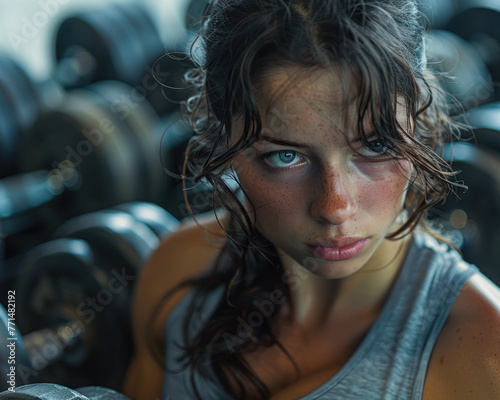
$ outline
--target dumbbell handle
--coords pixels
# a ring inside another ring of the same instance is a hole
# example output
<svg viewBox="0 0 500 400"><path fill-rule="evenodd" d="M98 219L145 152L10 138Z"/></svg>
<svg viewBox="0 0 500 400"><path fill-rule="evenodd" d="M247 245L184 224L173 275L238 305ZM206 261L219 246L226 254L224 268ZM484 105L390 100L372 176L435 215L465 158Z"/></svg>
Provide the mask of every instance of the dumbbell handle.
<svg viewBox="0 0 500 400"><path fill-rule="evenodd" d="M77 190L80 180L80 175L69 161L67 164L61 163L58 168L51 171L44 170L19 174L5 178L0 181L0 219L5 221L2 228L4 234L14 234L23 229L29 228L30 221L26 220L21 224L17 223L9 224L8 220L38 207L49 202L61 194L66 190Z"/></svg>
<svg viewBox="0 0 500 400"><path fill-rule="evenodd" d="M4 306L0 303L0 351L0 370L3 373L9 370L9 364L8 358L10 350L14 351L15 363L22 365L27 368L40 371L57 362L62 359L65 364L72 367L77 367L83 364L86 358L86 354L87 350L85 345L83 329L80 324L75 321L70 321L34 331L23 336L19 336L19 331L14 320L9 318L7 311ZM13 349L7 349L13 340L17 341ZM3 386L2 382L0 382L0 391ZM11 339L8 337L16 337Z"/></svg>
<svg viewBox="0 0 500 400"><path fill-rule="evenodd" d="M34 368L40 370L54 364L63 358L65 364L73 366L79 366L84 362L86 355L86 350L83 338L83 333L77 322L69 322L50 328L44 328L30 333L23 336L23 344Z"/></svg>
<svg viewBox="0 0 500 400"><path fill-rule="evenodd" d="M69 49L61 60L59 60L55 76L56 81L63 85L63 87L67 88L82 87L92 82L97 68L97 63L92 53L80 46L74 46Z"/></svg>

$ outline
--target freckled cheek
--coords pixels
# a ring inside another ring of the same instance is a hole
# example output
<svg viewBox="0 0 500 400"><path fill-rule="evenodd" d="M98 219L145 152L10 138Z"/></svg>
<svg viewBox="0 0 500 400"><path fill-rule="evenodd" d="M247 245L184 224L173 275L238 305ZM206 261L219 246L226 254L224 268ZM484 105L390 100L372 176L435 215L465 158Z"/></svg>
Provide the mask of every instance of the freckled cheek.
<svg viewBox="0 0 500 400"><path fill-rule="evenodd" d="M371 211L378 213L388 211L398 214L404 203L408 182L412 174L412 167L410 161L397 161L377 164L367 163L359 163L358 168L363 174L363 178L360 178L358 188L360 188L359 197L365 208Z"/></svg>
<svg viewBox="0 0 500 400"><path fill-rule="evenodd" d="M365 182L365 183L361 185L362 188L360 197L366 209L375 214L375 215L388 212L393 212L394 214L398 214L402 207L404 202L407 180L399 174L395 175L389 175L389 178L381 180Z"/></svg>
<svg viewBox="0 0 500 400"><path fill-rule="evenodd" d="M306 188L282 184L277 184L276 182L268 180L262 177L254 176L253 179L246 179L241 182L246 190L248 196L256 208L260 220L272 220L276 222L298 210L305 201Z"/></svg>

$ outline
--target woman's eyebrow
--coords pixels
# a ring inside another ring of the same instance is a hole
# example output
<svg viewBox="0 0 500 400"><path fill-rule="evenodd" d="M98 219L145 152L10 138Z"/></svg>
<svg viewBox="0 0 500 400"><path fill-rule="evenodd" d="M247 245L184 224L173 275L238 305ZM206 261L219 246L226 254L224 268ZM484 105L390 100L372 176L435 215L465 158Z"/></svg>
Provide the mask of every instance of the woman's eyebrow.
<svg viewBox="0 0 500 400"><path fill-rule="evenodd" d="M266 141L275 144L294 147L305 148L311 149L312 147L310 145L289 140L284 140L270 137L266 135L262 135L259 139L258 141Z"/></svg>

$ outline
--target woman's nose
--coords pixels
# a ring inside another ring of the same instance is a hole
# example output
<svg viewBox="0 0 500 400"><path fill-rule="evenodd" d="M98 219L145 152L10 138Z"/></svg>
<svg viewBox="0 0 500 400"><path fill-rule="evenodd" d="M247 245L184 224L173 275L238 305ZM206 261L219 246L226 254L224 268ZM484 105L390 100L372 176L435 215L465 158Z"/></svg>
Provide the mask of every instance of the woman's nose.
<svg viewBox="0 0 500 400"><path fill-rule="evenodd" d="M322 175L321 182L317 184L317 188L314 193L310 209L311 216L322 223L334 225L341 225L351 218L357 211L358 206L354 190L354 185L347 174L343 171L338 170L336 171L325 171Z"/></svg>

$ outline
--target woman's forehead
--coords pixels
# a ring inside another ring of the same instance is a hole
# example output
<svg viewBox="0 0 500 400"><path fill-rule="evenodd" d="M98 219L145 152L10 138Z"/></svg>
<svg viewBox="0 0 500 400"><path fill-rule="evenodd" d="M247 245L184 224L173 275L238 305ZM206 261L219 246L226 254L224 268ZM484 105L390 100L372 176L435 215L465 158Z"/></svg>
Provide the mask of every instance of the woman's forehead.
<svg viewBox="0 0 500 400"><path fill-rule="evenodd" d="M335 131L355 134L359 114L356 106L357 102L357 85L352 75L336 68L310 69L290 67L276 69L267 75L260 83L256 90L257 105L261 114L264 129L274 136L297 130L302 131L304 127L323 126ZM362 123L369 125L368 119Z"/></svg>
<svg viewBox="0 0 500 400"><path fill-rule="evenodd" d="M341 67L309 69L297 67L284 67L273 70L260 80L255 92L257 104L265 125L271 122L276 125L277 119L283 124L292 123L297 119L311 113L341 125L340 129L357 126L360 113L359 108L360 104L359 97L360 89L357 79L351 71ZM402 97L398 96L395 106L395 116L402 126L408 125L404 122L407 118L407 110ZM373 107L367 107L363 120L363 125L369 125L372 118L371 110L377 109L378 100L373 98L368 100Z"/></svg>
<svg viewBox="0 0 500 400"><path fill-rule="evenodd" d="M324 69L292 67L285 67L272 70L261 80L256 88L256 96L257 102L262 111L267 111L271 108L290 107L301 107L305 104L313 105L326 105L332 108L344 107L348 103L354 102L357 91L357 86L352 74L348 74L335 68Z"/></svg>

